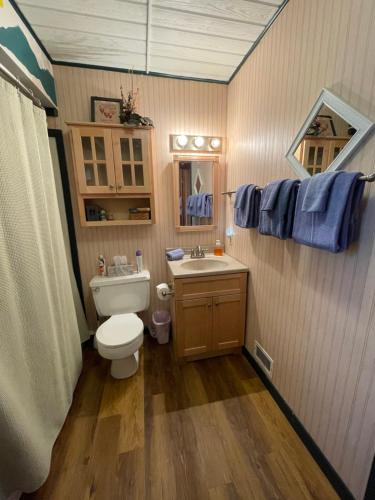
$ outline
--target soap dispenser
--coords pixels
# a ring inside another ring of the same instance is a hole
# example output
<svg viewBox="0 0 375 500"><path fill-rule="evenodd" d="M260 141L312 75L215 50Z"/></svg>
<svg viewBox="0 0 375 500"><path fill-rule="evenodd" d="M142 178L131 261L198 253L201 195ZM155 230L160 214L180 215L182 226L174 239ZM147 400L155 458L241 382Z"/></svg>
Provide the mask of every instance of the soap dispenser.
<svg viewBox="0 0 375 500"><path fill-rule="evenodd" d="M214 255L217 256L222 256L223 254L223 246L220 240L216 240L215 246L214 249Z"/></svg>

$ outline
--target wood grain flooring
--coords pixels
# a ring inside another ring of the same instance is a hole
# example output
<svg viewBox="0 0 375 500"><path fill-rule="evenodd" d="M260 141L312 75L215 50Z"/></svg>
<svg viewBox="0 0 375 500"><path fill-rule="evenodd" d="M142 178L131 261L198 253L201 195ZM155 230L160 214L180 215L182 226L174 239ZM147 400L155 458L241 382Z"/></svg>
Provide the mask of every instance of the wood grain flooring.
<svg viewBox="0 0 375 500"><path fill-rule="evenodd" d="M49 500L84 500L88 499L109 500L164 500L315 499L330 500L338 497L287 421L260 380L243 357L234 355L193 362L180 366L175 363L170 346L159 346L147 335L142 353L140 371L129 380L113 380L109 373L109 363L92 350L84 351L84 369L79 381L68 417L54 448L50 475L44 485L35 493L24 495L22 499Z"/></svg>

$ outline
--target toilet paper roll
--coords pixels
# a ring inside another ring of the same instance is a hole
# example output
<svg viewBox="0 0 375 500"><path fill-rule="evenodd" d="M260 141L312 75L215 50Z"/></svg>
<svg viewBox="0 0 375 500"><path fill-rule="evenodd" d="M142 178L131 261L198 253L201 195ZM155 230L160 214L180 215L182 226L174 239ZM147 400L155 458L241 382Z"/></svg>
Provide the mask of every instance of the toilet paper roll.
<svg viewBox="0 0 375 500"><path fill-rule="evenodd" d="M157 295L160 300L166 301L170 299L170 293L169 295L170 289L167 283L161 283L156 286Z"/></svg>

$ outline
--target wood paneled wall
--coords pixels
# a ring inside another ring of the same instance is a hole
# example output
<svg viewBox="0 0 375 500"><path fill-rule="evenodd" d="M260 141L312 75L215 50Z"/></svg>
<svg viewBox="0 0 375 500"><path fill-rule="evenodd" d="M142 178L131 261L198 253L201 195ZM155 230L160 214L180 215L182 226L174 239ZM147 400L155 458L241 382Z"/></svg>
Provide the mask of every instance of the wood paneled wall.
<svg viewBox="0 0 375 500"><path fill-rule="evenodd" d="M151 311L157 307L168 308L168 303L159 301L156 297L155 284L167 280L165 256L165 248L177 246L213 245L218 238L222 239L224 235L223 230L224 214L222 205L220 223L216 231L193 233L176 233L174 223L172 180L172 155L169 151L169 134L181 133L226 136L226 107L227 89L225 85L134 75L134 87L140 88L139 113L153 118L155 125L155 142L153 146L155 153L154 174L157 224L152 226L100 228L81 228L78 221L75 191L73 181L71 185L76 222L75 226L86 308L91 328L95 328L96 320L95 309L87 283L95 273L97 256L102 252L109 260L115 255L127 255L129 261L135 262L135 252L139 247L143 251L145 267L151 271ZM70 146L67 135L66 121L90 121L90 96L101 96L116 97L120 96L120 84L126 90L132 87L129 75L123 73L59 66L54 66L54 72L58 99L59 115L57 119L49 119L49 126L62 129L64 133L70 179L73 180ZM220 158L221 182L225 182L225 155Z"/></svg>
<svg viewBox="0 0 375 500"><path fill-rule="evenodd" d="M357 499L363 497L375 449L375 245L375 184L366 186L360 241L345 253L337 255L260 235L256 231L237 228L232 245L226 242L226 251L248 265L251 270L250 295L248 308L247 347L253 351L255 338L261 343L274 360L273 382ZM291 0L265 37L230 84L228 94L228 114L227 189L234 189L240 184L252 182L262 185L272 180L295 176L285 158L285 153L323 87L330 89L370 118L375 119L375 2L371 0L354 1L350 0ZM347 168L368 173L375 171L375 138L373 134L348 163ZM232 207L227 203L227 222L232 220Z"/></svg>

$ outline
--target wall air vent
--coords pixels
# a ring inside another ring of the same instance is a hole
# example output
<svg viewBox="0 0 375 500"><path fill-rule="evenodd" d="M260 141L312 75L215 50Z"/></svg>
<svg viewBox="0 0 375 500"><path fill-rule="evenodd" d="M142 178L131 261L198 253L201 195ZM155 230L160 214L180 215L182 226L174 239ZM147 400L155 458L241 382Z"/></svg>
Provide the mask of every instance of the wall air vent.
<svg viewBox="0 0 375 500"><path fill-rule="evenodd" d="M270 379L272 376L273 360L260 344L256 341L255 342L254 355L259 365Z"/></svg>

